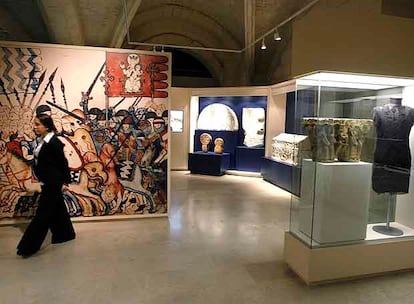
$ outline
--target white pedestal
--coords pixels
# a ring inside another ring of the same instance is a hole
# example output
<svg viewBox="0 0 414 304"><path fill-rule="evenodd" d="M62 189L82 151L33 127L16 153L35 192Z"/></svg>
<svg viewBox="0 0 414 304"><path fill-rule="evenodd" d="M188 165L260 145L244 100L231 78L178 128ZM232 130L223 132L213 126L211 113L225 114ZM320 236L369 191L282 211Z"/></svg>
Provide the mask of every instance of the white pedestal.
<svg viewBox="0 0 414 304"><path fill-rule="evenodd" d="M289 232L285 232L284 257L285 261L293 271L297 274L309 285L322 284L340 280L347 280L365 277L371 277L374 275L382 275L388 272L394 273L398 271L414 270L414 240L411 238L396 238L379 242L362 242L347 246L336 246L313 249L306 245Z"/></svg>
<svg viewBox="0 0 414 304"><path fill-rule="evenodd" d="M396 200L396 213L395 220L402 224L406 226L414 227L414 169L412 169L411 172L409 189L409 193L405 194L401 194L397 195Z"/></svg>
<svg viewBox="0 0 414 304"><path fill-rule="evenodd" d="M372 164L363 162L354 163L348 162L323 163L310 160L303 160L302 166L301 189L301 195L299 207L299 229L313 240L320 244L338 242L344 242L361 240L365 240L368 221L368 213L371 183L372 168Z"/></svg>

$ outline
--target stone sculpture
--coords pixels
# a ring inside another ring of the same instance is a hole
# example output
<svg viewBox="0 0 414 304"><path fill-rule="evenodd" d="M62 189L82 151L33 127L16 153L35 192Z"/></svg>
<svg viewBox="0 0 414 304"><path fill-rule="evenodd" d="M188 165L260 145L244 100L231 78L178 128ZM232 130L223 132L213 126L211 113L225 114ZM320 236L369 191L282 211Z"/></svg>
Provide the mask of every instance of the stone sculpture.
<svg viewBox="0 0 414 304"><path fill-rule="evenodd" d="M314 161L327 162L334 162L335 160L347 162L356 162L360 161L361 153L365 138L371 129L374 121L367 119L330 118L318 118L310 117L308 118L303 118L303 124L308 133L311 146L312 158Z"/></svg>
<svg viewBox="0 0 414 304"><path fill-rule="evenodd" d="M207 153L209 149L209 144L210 144L212 140L212 136L210 134L206 133L202 133L200 136L200 141L202 145L202 151Z"/></svg>
<svg viewBox="0 0 414 304"><path fill-rule="evenodd" d="M303 118L304 126L308 133L311 145L312 159L315 161L327 162L331 162L335 161L335 135L334 120L331 118Z"/></svg>
<svg viewBox="0 0 414 304"><path fill-rule="evenodd" d="M214 147L214 152L218 154L222 154L224 150L224 140L221 138L216 138L214 142L215 146Z"/></svg>
<svg viewBox="0 0 414 304"><path fill-rule="evenodd" d="M244 139L243 144L248 147L259 147L264 145L264 140L265 118L265 108L243 108L242 115L242 127L244 131Z"/></svg>
<svg viewBox="0 0 414 304"><path fill-rule="evenodd" d="M303 150L306 149L304 145L307 141L304 140L308 137L307 136L294 134L282 133L272 139L272 158L278 161L294 165L298 165L303 157Z"/></svg>

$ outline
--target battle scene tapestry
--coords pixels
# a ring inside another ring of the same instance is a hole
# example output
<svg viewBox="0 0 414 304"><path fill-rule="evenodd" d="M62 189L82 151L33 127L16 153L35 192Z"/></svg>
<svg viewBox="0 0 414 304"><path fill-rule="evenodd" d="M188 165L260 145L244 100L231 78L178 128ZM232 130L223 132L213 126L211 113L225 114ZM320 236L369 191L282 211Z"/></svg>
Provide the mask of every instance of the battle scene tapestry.
<svg viewBox="0 0 414 304"><path fill-rule="evenodd" d="M35 213L40 184L32 173L34 154L38 141L33 131L33 121L36 114L47 113L51 115L58 130L58 137L64 144L64 151L69 163L72 180L63 198L71 217L115 215L161 215L167 213L168 131L168 96L171 60L168 53L147 52L132 50L121 50L29 44L12 44L2 42L0 49L0 219L32 217Z"/></svg>

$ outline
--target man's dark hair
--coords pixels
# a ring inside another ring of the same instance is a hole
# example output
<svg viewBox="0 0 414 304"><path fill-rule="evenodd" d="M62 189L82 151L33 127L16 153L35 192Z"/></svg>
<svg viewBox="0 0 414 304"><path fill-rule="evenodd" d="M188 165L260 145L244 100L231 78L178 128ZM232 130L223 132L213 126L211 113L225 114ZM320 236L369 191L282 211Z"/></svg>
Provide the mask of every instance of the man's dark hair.
<svg viewBox="0 0 414 304"><path fill-rule="evenodd" d="M52 117L46 114L40 114L36 116L38 118L41 123L41 124L45 126L49 132L56 132L57 130L56 126L54 124Z"/></svg>

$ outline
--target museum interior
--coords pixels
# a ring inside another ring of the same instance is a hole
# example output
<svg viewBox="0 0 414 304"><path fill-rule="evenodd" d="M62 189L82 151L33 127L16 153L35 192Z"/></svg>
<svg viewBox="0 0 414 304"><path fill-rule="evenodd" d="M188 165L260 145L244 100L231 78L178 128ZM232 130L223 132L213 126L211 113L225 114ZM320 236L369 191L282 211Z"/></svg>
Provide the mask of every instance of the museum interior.
<svg viewBox="0 0 414 304"><path fill-rule="evenodd" d="M411 303L413 297L414 259L414 0L95 0L0 0L0 254L2 303L341 303ZM76 231L76 239L56 245L52 227L38 252L25 258L15 254L17 244L37 211L44 186L34 172L42 145L49 144L33 130L34 120L45 114L52 118L68 164L71 181L62 190L64 204Z"/></svg>

